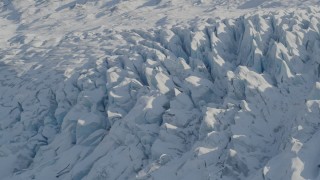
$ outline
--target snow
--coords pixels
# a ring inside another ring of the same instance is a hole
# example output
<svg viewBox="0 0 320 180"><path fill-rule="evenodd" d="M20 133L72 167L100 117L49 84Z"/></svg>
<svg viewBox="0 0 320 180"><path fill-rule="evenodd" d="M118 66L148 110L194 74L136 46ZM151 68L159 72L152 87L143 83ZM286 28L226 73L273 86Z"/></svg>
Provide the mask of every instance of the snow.
<svg viewBox="0 0 320 180"><path fill-rule="evenodd" d="M320 1L314 0L299 1L295 0L184 0L97 0L2 0L0 7L0 178L5 179L67 179L226 179L284 179L319 179L319 159L320 75L320 6Z"/></svg>

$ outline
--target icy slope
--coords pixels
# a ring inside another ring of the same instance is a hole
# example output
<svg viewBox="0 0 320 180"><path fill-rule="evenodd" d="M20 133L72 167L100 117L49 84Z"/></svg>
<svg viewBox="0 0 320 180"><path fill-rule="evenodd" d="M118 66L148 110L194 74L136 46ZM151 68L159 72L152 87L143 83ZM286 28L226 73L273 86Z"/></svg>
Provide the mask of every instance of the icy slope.
<svg viewBox="0 0 320 180"><path fill-rule="evenodd" d="M141 1L79 1L3 1L0 24L2 28L0 56L0 177L7 179L199 179L319 179L319 170L320 74L320 7L298 8L294 7L317 4L317 1L240 1ZM293 6L284 10L263 9L275 6L286 7ZM216 16L229 8L227 18ZM178 12L184 9L190 13ZM145 22L138 27L137 22ZM151 15L159 12L158 16Z"/></svg>

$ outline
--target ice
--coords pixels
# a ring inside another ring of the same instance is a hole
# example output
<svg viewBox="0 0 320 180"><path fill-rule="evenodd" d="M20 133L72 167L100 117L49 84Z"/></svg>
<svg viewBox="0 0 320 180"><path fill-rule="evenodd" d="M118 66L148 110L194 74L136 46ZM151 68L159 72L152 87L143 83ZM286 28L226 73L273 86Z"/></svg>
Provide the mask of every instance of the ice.
<svg viewBox="0 0 320 180"><path fill-rule="evenodd" d="M0 3L0 175L1 179L64 179L68 180L89 179L223 179L227 180L240 179L319 179L319 166L320 68L320 36L319 31L320 15L319 0L299 1L227 0L175 0L125 1L101 0L31 1L5 0Z"/></svg>

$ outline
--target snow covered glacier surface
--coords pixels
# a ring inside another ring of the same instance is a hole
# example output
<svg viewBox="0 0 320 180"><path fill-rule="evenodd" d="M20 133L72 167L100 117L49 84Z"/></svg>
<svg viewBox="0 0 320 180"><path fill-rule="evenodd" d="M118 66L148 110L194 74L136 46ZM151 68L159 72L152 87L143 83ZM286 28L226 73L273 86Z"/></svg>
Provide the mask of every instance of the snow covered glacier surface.
<svg viewBox="0 0 320 180"><path fill-rule="evenodd" d="M148 28L131 27L121 19L133 11L121 13L121 8L114 6L110 9L111 15L97 12L97 26L85 17L81 25L82 12L95 6L87 4L95 1L73 1L63 6L58 6L52 11L76 12L72 27L69 23L59 24L55 13L44 16L46 12L29 8L25 9L3 0L1 24L4 30L1 36L0 67L0 177L7 179L67 179L157 179L212 179L250 179L255 180L320 179L320 130L320 8L316 7L250 12L244 15L226 18L210 17L210 12L204 9L209 17L188 19L184 22L173 21L170 12L176 12L174 4L180 1L147 1L146 8L169 8L167 17L149 17L160 19ZM265 1L239 1L238 9L263 7ZM207 7L210 1L198 1L195 8ZM101 26L100 16L111 17L105 26ZM132 1L110 1L107 7L117 3L121 5ZM44 18L31 20L27 13ZM143 22L138 13L132 21ZM35 1L39 7L49 1ZM212 1L216 7L226 1ZM113 11L119 15L120 20L114 20ZM55 0L48 9L59 3ZM107 28L112 25L118 28ZM66 18L73 16L69 13Z"/></svg>

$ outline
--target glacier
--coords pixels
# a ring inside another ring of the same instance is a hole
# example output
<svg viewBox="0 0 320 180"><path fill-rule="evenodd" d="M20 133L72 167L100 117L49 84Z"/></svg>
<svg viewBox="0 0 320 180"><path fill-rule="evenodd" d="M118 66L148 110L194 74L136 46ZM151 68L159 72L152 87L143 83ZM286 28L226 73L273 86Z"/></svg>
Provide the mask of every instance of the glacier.
<svg viewBox="0 0 320 180"><path fill-rule="evenodd" d="M233 180L237 179L268 180L285 180L320 179L320 146L318 142L320 135L320 14L319 1L285 1L237 0L233 2L224 0L189 0L111 1L75 0L71 1L27 0L23 2L5 0L0 3L0 24L2 31L0 38L0 175L4 180L32 179L65 180L92 179L176 179Z"/></svg>

